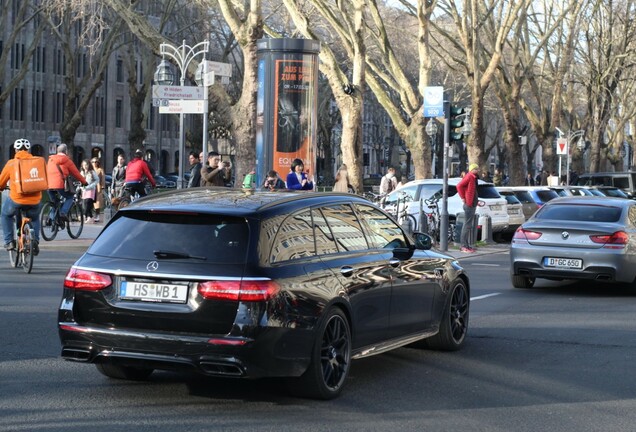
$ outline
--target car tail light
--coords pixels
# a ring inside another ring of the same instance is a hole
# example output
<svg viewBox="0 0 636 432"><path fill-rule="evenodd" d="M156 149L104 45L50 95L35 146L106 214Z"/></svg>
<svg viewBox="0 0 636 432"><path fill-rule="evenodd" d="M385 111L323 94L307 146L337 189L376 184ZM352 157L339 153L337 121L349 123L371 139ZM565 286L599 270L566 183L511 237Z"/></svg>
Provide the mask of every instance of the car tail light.
<svg viewBox="0 0 636 432"><path fill-rule="evenodd" d="M217 281L210 281L199 283L198 292L206 299L240 301L266 301L273 297L279 290L278 284L270 280L254 281L256 280L219 280Z"/></svg>
<svg viewBox="0 0 636 432"><path fill-rule="evenodd" d="M628 243L629 239L628 235L623 231L618 231L610 235L595 235L589 236L593 243L603 244L607 248L619 249L624 247Z"/></svg>
<svg viewBox="0 0 636 432"><path fill-rule="evenodd" d="M542 235L542 233L534 231L527 230L522 228L523 227L518 227L513 236L513 239L520 240L527 240L527 241L539 239Z"/></svg>
<svg viewBox="0 0 636 432"><path fill-rule="evenodd" d="M112 284L112 278L108 275L87 270L83 270L75 268L71 268L67 274L64 281L64 287L70 289L92 291L96 291L104 289Z"/></svg>

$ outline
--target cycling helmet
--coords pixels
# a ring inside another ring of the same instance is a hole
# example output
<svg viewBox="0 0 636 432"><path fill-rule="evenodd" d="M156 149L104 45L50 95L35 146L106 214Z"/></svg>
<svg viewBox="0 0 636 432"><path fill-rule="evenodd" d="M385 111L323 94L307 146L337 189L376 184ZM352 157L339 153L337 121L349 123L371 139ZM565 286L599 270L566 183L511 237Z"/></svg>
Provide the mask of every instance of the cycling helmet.
<svg viewBox="0 0 636 432"><path fill-rule="evenodd" d="M31 145L29 141L26 139L17 139L14 143L14 148L16 151L21 150L30 150Z"/></svg>

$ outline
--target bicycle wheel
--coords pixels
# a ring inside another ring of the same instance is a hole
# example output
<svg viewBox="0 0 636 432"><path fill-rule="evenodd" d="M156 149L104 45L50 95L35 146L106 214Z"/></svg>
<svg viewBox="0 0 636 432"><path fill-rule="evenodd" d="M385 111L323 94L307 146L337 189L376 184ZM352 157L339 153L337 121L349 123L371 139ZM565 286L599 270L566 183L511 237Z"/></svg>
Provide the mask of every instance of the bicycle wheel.
<svg viewBox="0 0 636 432"><path fill-rule="evenodd" d="M130 204L130 200L127 198L122 198L119 203L118 208L118 210L126 207Z"/></svg>
<svg viewBox="0 0 636 432"><path fill-rule="evenodd" d="M71 207L68 213L67 231L69 235L72 239L77 239L81 235L83 228L84 224L84 220L82 214L81 208L76 201L71 206Z"/></svg>
<svg viewBox="0 0 636 432"><path fill-rule="evenodd" d="M56 221L57 212L54 212L54 206L49 201L43 205L42 210L40 214L40 220L41 224L40 227L41 237L46 241L50 241L54 240L58 232L59 227ZM52 213L54 214L54 218L49 217Z"/></svg>
<svg viewBox="0 0 636 432"><path fill-rule="evenodd" d="M32 269L33 263L33 247L34 235L32 225L29 223L25 223L23 227L22 234L22 248L21 253L22 267L25 273L30 273Z"/></svg>

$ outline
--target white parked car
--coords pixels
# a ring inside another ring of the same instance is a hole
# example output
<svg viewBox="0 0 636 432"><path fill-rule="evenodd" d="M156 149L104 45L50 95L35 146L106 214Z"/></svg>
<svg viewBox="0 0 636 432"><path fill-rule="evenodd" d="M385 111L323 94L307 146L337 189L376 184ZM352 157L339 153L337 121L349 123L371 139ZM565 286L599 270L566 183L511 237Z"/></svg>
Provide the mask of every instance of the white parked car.
<svg viewBox="0 0 636 432"><path fill-rule="evenodd" d="M409 215L413 215L417 223L414 230L421 230L420 223L420 207L426 212L432 211L426 204L426 200L441 200L443 183L443 179L421 179L409 182L400 188L387 195L383 205L386 210L396 216L398 211L402 214L405 205ZM509 219L506 200L500 196L493 184L478 180L478 194L479 204L476 211L477 216L488 215L491 219L493 233L503 232L507 230L509 225ZM449 229L453 230L458 213L463 213L463 205L457 191L456 186L462 178L449 178L448 183L448 201ZM441 201L438 204L441 211Z"/></svg>

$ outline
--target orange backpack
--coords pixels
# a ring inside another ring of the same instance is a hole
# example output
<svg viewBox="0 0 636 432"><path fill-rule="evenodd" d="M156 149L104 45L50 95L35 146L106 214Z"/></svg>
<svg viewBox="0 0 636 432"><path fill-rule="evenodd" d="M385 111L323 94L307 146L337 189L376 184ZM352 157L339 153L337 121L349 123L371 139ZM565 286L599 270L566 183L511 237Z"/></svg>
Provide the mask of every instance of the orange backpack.
<svg viewBox="0 0 636 432"><path fill-rule="evenodd" d="M14 184L18 193L28 194L31 193L40 192L48 189L46 166L45 160L41 157L34 156L26 159L15 159L14 168Z"/></svg>

